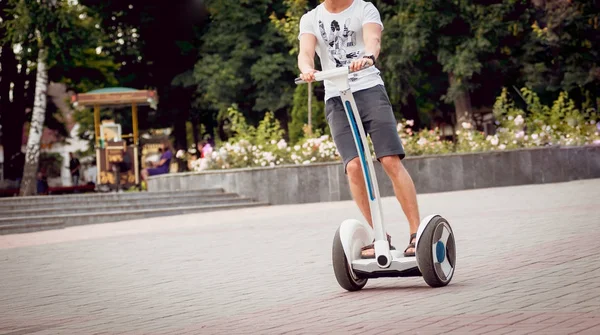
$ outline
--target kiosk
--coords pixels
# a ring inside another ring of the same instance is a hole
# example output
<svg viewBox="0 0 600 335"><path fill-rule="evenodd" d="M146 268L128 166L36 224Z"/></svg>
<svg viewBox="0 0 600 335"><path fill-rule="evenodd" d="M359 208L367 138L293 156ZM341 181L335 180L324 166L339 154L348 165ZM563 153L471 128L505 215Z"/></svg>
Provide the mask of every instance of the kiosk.
<svg viewBox="0 0 600 335"><path fill-rule="evenodd" d="M139 159L140 149L139 145L138 106L149 106L153 109L157 109L158 99L156 91L150 90L140 90L122 87L114 87L95 90L72 96L71 101L75 107L93 107L94 115L95 143L97 174L96 186L100 189L122 189L140 185L140 174ZM132 116L132 134L121 134L121 126L112 122L100 122L100 108L118 108L131 106ZM127 138L131 138L131 144L127 144Z"/></svg>

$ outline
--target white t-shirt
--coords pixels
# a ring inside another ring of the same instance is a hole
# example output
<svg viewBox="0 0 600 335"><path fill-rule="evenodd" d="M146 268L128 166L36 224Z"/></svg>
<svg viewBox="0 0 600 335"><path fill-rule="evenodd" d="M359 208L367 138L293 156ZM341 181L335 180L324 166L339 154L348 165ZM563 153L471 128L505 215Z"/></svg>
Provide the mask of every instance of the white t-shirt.
<svg viewBox="0 0 600 335"><path fill-rule="evenodd" d="M339 13L329 13L322 3L312 10L301 16L298 39L303 34L307 33L315 35L317 39L316 52L321 61L322 71L328 70L348 65L355 59L363 57L365 53L365 47L362 26L367 23L379 23L383 29L383 24L378 11L372 3L361 0L354 0L351 6ZM349 77L350 88L353 92L384 84L379 71L375 65L370 68L353 73ZM325 101L332 97L340 95L338 90L331 81L325 79Z"/></svg>

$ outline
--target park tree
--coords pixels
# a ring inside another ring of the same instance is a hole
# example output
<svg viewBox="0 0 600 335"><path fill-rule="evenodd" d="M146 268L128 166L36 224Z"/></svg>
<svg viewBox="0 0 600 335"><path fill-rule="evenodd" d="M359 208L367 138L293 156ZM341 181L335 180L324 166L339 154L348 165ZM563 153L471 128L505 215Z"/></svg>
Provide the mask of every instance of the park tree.
<svg viewBox="0 0 600 335"><path fill-rule="evenodd" d="M522 72L524 79L523 85L531 88L543 96L546 102L553 101L562 90L568 92L570 97L584 103L587 99L588 103L597 103L592 100L600 95L600 2L593 1L532 0L533 5L522 18L521 22L527 23L529 29L525 30L522 35L522 39L527 42L522 44L521 51Z"/></svg>
<svg viewBox="0 0 600 335"><path fill-rule="evenodd" d="M25 157L25 164L21 186L20 195L31 195L35 193L35 182L39 159L40 149L40 142L47 111L47 95L49 71L59 63L60 67L56 72L57 80L64 80L66 76L85 64L92 51L102 43L102 35L96 26L97 20L87 12L86 8L70 2L57 0L45 1L19 0L9 0L6 10L6 19L2 21L2 26L6 33L3 43L18 47L24 52L20 55L25 61L21 65L31 63L35 70L35 82L34 99ZM96 67L92 66L93 71L100 71Z"/></svg>
<svg viewBox="0 0 600 335"><path fill-rule="evenodd" d="M405 118L414 122L413 129L419 129L429 124L434 114L440 114L443 119L449 110L440 102L440 98L445 92L447 84L447 77L433 52L425 47L414 50L416 41L405 33L406 22L400 19L399 13L402 9L403 0L383 1L375 0L375 4L380 13L384 28L382 39L381 50L377 66L380 70L392 105L397 118Z"/></svg>
<svg viewBox="0 0 600 335"><path fill-rule="evenodd" d="M453 103L455 111L455 119L457 123L472 122L472 114L471 92L477 88L477 83L472 80L475 75L480 74L486 63L492 60L502 38L510 33L509 28L512 22L506 19L516 1L509 0L501 1L438 1L410 1L398 0L396 3L397 13L385 21L395 28L386 37L392 39L388 45L386 55L394 55L390 62L401 69L400 76L408 77L401 87L411 87L415 80L420 81L428 66L435 69L439 65L445 77L446 89L441 98L445 103ZM438 77L434 84L442 84ZM418 69L409 72L414 65ZM438 64L431 64L434 59Z"/></svg>
<svg viewBox="0 0 600 335"><path fill-rule="evenodd" d="M25 117L25 106L26 94L31 90L26 90L26 83L28 78L32 74L26 72L27 66L27 62L18 58L14 51L14 45L3 39L0 48L0 126L2 137L2 144L4 157L4 178L15 180L22 172L22 166L20 172L13 170L14 162L12 160L21 150L22 127ZM10 19L6 12L15 4L9 4L8 1L0 1L0 36L7 36L5 22Z"/></svg>
<svg viewBox="0 0 600 335"><path fill-rule="evenodd" d="M157 112L141 114L140 125L141 129L172 127L176 148L183 149L187 148L186 121L191 119L196 121L205 116L195 102L195 86L191 79L194 65L198 59L198 50L202 34L208 19L204 1L187 0L174 2L131 0L127 1L113 0L79 0L84 4L94 10L100 18L102 26L109 38L116 42L103 50L108 54L112 55L120 67L116 75L120 86L157 89L160 100ZM211 120L201 120L211 127Z"/></svg>
<svg viewBox="0 0 600 335"><path fill-rule="evenodd" d="M322 90L322 84L314 82L309 85L299 85L294 88L293 98L290 116L290 121L288 124L288 134L289 140L293 143L303 137L305 126L310 126L309 132L327 133L328 129L325 117L324 103L318 100L314 90ZM297 76L299 71L297 68L296 62L299 50L298 36L299 32L299 23L302 16L309 10L320 3L320 0L284 0L283 3L286 7L285 15L279 18L274 11L270 16L271 22L275 27L286 39L285 49L282 53L294 61L294 70ZM318 68L318 58L314 61ZM311 95L309 110L309 94Z"/></svg>
<svg viewBox="0 0 600 335"><path fill-rule="evenodd" d="M199 52L200 56L194 68L194 78L196 82L198 103L211 109L222 128L226 120L228 107L235 103L250 123L255 123L262 118L265 112L270 111L274 112L284 128L287 126L287 114L292 101L295 73L295 60L286 52L286 40L270 22L269 15L274 12L278 16L283 15L286 8L281 0L236 1L232 0L209 0L205 2L210 16L210 22L203 33ZM221 131L221 137L227 135Z"/></svg>
<svg viewBox="0 0 600 335"><path fill-rule="evenodd" d="M310 132L308 135L330 134L325 115L324 102L316 99L313 92L310 92L313 96L310 101L311 105L311 120L310 124L312 129L307 128L309 124L308 105L309 104L308 95L309 94L308 85L304 84L296 87L294 91L293 100L290 116L290 121L288 124L288 136L290 143L295 143L304 137L306 133ZM314 88L314 83L312 83Z"/></svg>

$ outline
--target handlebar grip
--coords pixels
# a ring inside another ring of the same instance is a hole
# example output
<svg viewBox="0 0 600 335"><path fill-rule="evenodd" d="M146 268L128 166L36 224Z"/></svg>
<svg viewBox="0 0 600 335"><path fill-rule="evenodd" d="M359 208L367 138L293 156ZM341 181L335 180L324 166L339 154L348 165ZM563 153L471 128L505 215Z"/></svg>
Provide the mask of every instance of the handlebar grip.
<svg viewBox="0 0 600 335"><path fill-rule="evenodd" d="M342 73L347 73L347 74L356 72L361 71L368 68L372 66L373 65L368 65L356 71L350 71L348 67L346 66L329 70L327 71L321 72L317 72L315 76L316 81L320 81L332 75L336 75ZM308 83L305 81L300 78L296 78L295 80L295 84L301 84Z"/></svg>

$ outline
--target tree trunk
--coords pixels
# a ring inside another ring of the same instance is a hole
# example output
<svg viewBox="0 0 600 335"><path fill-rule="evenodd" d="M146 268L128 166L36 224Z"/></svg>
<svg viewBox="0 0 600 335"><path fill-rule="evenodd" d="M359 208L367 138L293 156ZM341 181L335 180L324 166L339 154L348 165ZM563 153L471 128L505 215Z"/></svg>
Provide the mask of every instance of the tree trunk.
<svg viewBox="0 0 600 335"><path fill-rule="evenodd" d="M199 126L198 120L196 117L192 117L192 129L193 141L194 141L193 145L196 150L196 152L195 156L200 159L200 154L199 150L197 146L200 141Z"/></svg>
<svg viewBox="0 0 600 335"><path fill-rule="evenodd" d="M174 124L173 122L174 127L173 131L175 139L174 147L178 150L187 150L187 128L186 130L187 113L180 111L175 111L174 116Z"/></svg>
<svg viewBox="0 0 600 335"><path fill-rule="evenodd" d="M45 48L41 48L38 54L37 68L34 105L33 109L26 150L26 158L23 176L20 191L20 196L26 196L36 194L36 176L38 168L40 149L40 143L44 125L48 83L48 79L46 65L46 58L47 56Z"/></svg>
<svg viewBox="0 0 600 335"><path fill-rule="evenodd" d="M473 116L471 103L470 94L467 90L461 88L458 95L454 98L454 102L456 117L456 126L460 129L463 122L469 123L474 127L472 115ZM456 83L456 79L453 73L449 73L450 86L461 85Z"/></svg>
<svg viewBox="0 0 600 335"><path fill-rule="evenodd" d="M174 145L175 149L174 156L177 151L182 150L187 151L187 129L186 125L187 117L189 112L180 111L175 111L174 129L175 144ZM175 158L178 166L178 172L183 172L187 171L187 166L182 159Z"/></svg>
<svg viewBox="0 0 600 335"><path fill-rule="evenodd" d="M205 133L201 135L203 139L206 135L210 135L209 143L214 147L215 145L214 141L216 136L219 136L218 131L218 124L214 118L212 117L203 117L205 118L200 118L199 122L203 123L205 128ZM215 128L217 128L217 133L215 137L215 134Z"/></svg>

